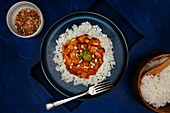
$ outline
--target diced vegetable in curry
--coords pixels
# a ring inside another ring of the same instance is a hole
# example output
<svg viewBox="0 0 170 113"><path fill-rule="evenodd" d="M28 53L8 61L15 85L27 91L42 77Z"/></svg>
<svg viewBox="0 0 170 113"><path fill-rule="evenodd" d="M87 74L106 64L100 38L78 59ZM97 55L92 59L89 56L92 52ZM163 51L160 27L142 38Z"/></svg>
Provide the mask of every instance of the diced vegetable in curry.
<svg viewBox="0 0 170 113"><path fill-rule="evenodd" d="M98 70L102 64L103 62L103 58L105 50L105 49L101 47L100 43L101 43L99 39L92 37L91 37L87 35L81 35L81 36L74 38L73 38L68 42L65 43L62 48L63 50L62 57L63 55L63 61L66 65L66 68L70 73L75 75L81 78L89 79L89 75L95 75Z"/></svg>

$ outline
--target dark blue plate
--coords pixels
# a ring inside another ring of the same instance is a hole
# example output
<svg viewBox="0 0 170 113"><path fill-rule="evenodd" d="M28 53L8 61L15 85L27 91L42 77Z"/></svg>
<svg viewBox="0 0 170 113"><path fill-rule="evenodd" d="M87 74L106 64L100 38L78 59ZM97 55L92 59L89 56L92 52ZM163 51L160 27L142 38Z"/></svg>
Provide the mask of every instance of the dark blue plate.
<svg viewBox="0 0 170 113"><path fill-rule="evenodd" d="M103 33L106 34L112 40L114 48L113 49L116 63L115 67L111 71L111 76L106 79L107 80L111 80L115 86L117 85L122 78L126 70L127 65L128 61L127 47L126 42L122 33L116 25L111 21L105 17L101 15L91 12L78 12L66 16L57 21L49 30L46 34L42 43L41 48L41 64L45 75L50 84L58 91L64 95L69 97L72 96L82 93L88 90L88 87L81 85L73 86L73 82L69 83L64 82L61 78L61 73L56 71L55 69L56 65L53 60L54 55L53 52L55 49L56 43L56 39L58 39L59 35L65 32L68 27L70 29L73 25L74 24L79 25L83 22L89 21L92 25L97 25L101 28ZM93 99L107 93L108 91L94 96L88 95L81 98L79 99L82 100Z"/></svg>

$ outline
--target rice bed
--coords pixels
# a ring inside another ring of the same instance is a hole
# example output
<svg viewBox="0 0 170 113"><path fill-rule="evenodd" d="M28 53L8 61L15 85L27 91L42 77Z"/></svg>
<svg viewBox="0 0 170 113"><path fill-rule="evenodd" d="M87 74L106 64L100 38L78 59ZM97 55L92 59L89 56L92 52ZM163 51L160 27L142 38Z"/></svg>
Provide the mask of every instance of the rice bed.
<svg viewBox="0 0 170 113"><path fill-rule="evenodd" d="M86 86L96 84L106 79L106 77L112 76L111 75L111 69L115 67L114 66L116 63L114 59L113 53L115 52L111 49L113 49L113 45L111 39L108 38L107 35L102 33L102 29L97 25L92 25L88 22L83 22L80 26L74 25L73 24L72 29L66 29L65 33L61 34L57 40L56 39L57 46L56 44L56 49L53 53L55 54L53 60L57 65L56 66L56 71L60 71L61 73L61 77L66 83L73 82L74 85L77 85L82 84ZM99 39L101 42L101 46L105 49L105 53L103 58L104 60L103 64L101 66L98 70L96 74L97 75L92 75L88 78L90 79L80 78L77 76L69 73L69 71L67 71L66 66L63 61L62 52L62 45L64 45L66 41L67 42L74 37L77 37L83 35L87 33L90 37L94 37Z"/></svg>

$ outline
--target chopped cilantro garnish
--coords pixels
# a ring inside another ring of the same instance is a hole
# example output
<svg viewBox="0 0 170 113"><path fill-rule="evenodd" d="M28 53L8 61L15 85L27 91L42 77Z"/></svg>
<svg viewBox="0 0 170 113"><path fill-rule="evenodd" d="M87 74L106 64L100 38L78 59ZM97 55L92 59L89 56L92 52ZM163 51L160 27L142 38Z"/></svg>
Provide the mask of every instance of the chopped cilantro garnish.
<svg viewBox="0 0 170 113"><path fill-rule="evenodd" d="M94 53L92 52L90 52L89 48L88 50L87 48L87 53L92 54Z"/></svg>
<svg viewBox="0 0 170 113"><path fill-rule="evenodd" d="M88 52L84 51L84 55L87 55L87 53Z"/></svg>
<svg viewBox="0 0 170 113"><path fill-rule="evenodd" d="M78 56L79 60L80 62L82 58L81 56Z"/></svg>
<svg viewBox="0 0 170 113"><path fill-rule="evenodd" d="M80 62L82 59L82 58L86 57L88 62L90 62L92 59L89 57L85 55L89 54L93 54L94 53L89 51L91 50L87 49L87 51L82 51L80 54L80 56L78 56ZM84 55L84 56L83 57L83 55Z"/></svg>
<svg viewBox="0 0 170 113"><path fill-rule="evenodd" d="M84 55L84 52L81 52L80 54L81 56Z"/></svg>
<svg viewBox="0 0 170 113"><path fill-rule="evenodd" d="M87 49L87 53L91 52L89 51L91 50Z"/></svg>
<svg viewBox="0 0 170 113"><path fill-rule="evenodd" d="M85 55L86 56L87 55L87 51L83 51L79 54L82 56Z"/></svg>
<svg viewBox="0 0 170 113"><path fill-rule="evenodd" d="M86 56L88 62L90 62L92 59L90 57Z"/></svg>

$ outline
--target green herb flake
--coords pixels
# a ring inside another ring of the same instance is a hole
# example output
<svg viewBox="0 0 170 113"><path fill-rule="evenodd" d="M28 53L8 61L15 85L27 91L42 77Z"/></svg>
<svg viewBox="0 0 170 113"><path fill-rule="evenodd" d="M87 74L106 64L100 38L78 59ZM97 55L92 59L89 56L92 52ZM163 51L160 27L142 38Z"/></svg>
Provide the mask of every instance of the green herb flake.
<svg viewBox="0 0 170 113"><path fill-rule="evenodd" d="M86 56L88 62L90 62L92 59L90 57Z"/></svg>
<svg viewBox="0 0 170 113"><path fill-rule="evenodd" d="M91 50L87 49L87 53L91 52L89 51Z"/></svg>
<svg viewBox="0 0 170 113"><path fill-rule="evenodd" d="M85 55L89 54L93 54L94 53L89 51L91 50L87 49L87 51L82 51L80 54L80 56L78 56L80 62L83 58L85 58L86 57L88 62L90 62L92 59L89 57ZM84 55L84 56L83 57L83 55Z"/></svg>
<svg viewBox="0 0 170 113"><path fill-rule="evenodd" d="M78 56L78 57L81 62L82 57L80 56Z"/></svg>
<svg viewBox="0 0 170 113"><path fill-rule="evenodd" d="M84 51L80 53L81 56L84 55Z"/></svg>
<svg viewBox="0 0 170 113"><path fill-rule="evenodd" d="M87 52L85 50L84 53L85 57L87 54Z"/></svg>
<svg viewBox="0 0 170 113"><path fill-rule="evenodd" d="M89 53L93 55L93 52L91 52Z"/></svg>

